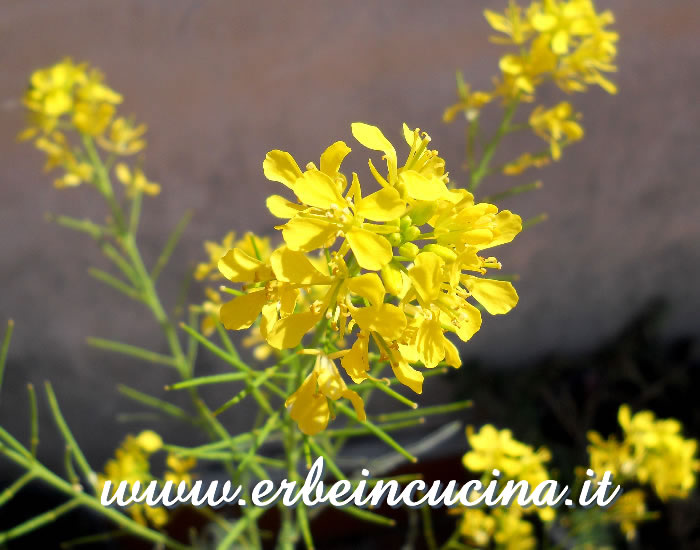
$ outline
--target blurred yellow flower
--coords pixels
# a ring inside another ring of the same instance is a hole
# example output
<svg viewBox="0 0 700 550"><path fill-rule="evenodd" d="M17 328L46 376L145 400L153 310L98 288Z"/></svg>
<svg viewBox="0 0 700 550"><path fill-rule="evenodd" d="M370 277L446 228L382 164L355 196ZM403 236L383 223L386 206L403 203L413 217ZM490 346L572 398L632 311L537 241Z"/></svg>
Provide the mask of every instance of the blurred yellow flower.
<svg viewBox="0 0 700 550"><path fill-rule="evenodd" d="M549 143L552 159L557 161L561 156L561 148L583 138L584 132L582 126L576 121L581 118L581 114L574 112L571 103L564 101L549 109L539 106L532 112L529 118L529 123L535 134Z"/></svg>
<svg viewBox="0 0 700 550"><path fill-rule="evenodd" d="M115 167L115 174L117 178L126 188L127 196L132 197L139 193L143 193L153 196L160 194L160 185L156 183L149 181L141 168L137 167L132 170L124 163L118 163Z"/></svg>

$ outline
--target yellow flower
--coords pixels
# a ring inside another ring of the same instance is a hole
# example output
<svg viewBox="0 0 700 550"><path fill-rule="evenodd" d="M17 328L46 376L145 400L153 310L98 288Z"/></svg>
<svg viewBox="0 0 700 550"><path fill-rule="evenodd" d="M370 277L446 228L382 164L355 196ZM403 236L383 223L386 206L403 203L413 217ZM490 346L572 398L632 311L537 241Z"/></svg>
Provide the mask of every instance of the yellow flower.
<svg viewBox="0 0 700 550"><path fill-rule="evenodd" d="M366 420L363 401L357 393L348 389L332 359L321 353L317 358L313 369L297 391L287 399L285 406L290 407L290 416L298 425L300 430L307 435L314 435L325 429L330 418L329 399L336 401L342 397L350 400L360 421Z"/></svg>
<svg viewBox="0 0 700 550"><path fill-rule="evenodd" d="M530 114L529 123L534 132L540 137L549 143L552 159L559 160L562 147L583 138L583 129L577 121L581 118L581 114L574 112L570 103L565 101L549 109L539 106Z"/></svg>
<svg viewBox="0 0 700 550"><path fill-rule="evenodd" d="M98 142L102 148L113 153L121 155L132 155L144 149L146 145L146 141L142 138L147 128L145 124L134 125L132 122L123 117L118 117L112 121L108 134L98 136Z"/></svg>
<svg viewBox="0 0 700 550"><path fill-rule="evenodd" d="M489 548L493 542L498 550L530 550L536 548L537 542L533 532L533 525L523 517L523 509L515 505L504 508L498 508L486 510L478 508L464 508L459 532L468 544L477 548Z"/></svg>
<svg viewBox="0 0 700 550"><path fill-rule="evenodd" d="M154 478L150 471L150 456L162 448L162 441L159 435L152 431L146 430L135 437L128 435L115 452L115 457L106 463L104 474L98 474L98 487L100 492L108 480L112 482L113 488L124 480L131 486L138 480L142 485L150 483ZM150 524L158 529L168 522L168 511L162 507L150 507L141 503L131 504L127 510L134 520L143 525Z"/></svg>
<svg viewBox="0 0 700 550"><path fill-rule="evenodd" d="M429 147L432 138L426 133L403 124L403 136L410 150L402 163L393 145L376 126L355 122L351 127L354 137L368 149L382 152L387 171L380 170L369 160L369 169L380 190L363 197L357 173L349 179L341 171L341 163L351 150L339 140L323 152L319 168L310 162L303 172L289 152L270 150L262 166L266 177L287 187L295 194L296 203L275 194L266 203L273 216L290 220L280 227L285 244L267 256L235 244L218 262L219 271L229 282L242 284L235 298L220 307L220 318L226 330L257 329L248 341L255 346L263 339L276 350L298 347L306 334L323 322L329 330L321 347L306 352L329 354L337 360L356 384L369 378L369 354L372 347L391 368L397 380L418 394L422 392L423 373L412 365L421 362L427 369L442 364L460 367L459 351L446 336L450 331L467 342L481 327L481 313L469 300L473 298L492 314L507 313L519 300L510 282L481 278L490 269L500 269L500 263L493 256L482 256L482 251L511 241L522 228L520 217L486 203L475 204L472 195L463 189L449 189L444 159ZM213 262L230 242L210 247L211 261L198 267L199 277L208 276ZM310 379L296 395L302 401L313 393ZM316 398L313 409L325 417L325 401Z"/></svg>
<svg viewBox="0 0 700 550"><path fill-rule="evenodd" d="M245 348L253 348L253 357L259 361L264 361L270 357L274 351L274 350L267 342L263 336L258 326L254 326L250 328L248 335L243 338L242 343Z"/></svg>
<svg viewBox="0 0 700 550"><path fill-rule="evenodd" d="M599 85L612 94L617 90L603 73L615 72L616 45L618 34L607 29L614 21L611 11L597 12L591 0L553 0L533 1L525 11L511 0L503 14L486 9L484 14L490 26L502 35L491 38L495 42L512 46L512 50L502 56L499 63L502 75L495 83L493 92L484 92L492 97L500 96L507 100L529 101L533 99L537 86L551 79L566 92L584 92L589 84Z"/></svg>
<svg viewBox="0 0 700 550"><path fill-rule="evenodd" d="M507 99L520 98L526 100L530 100L535 92L535 88L545 80L546 76L555 70L557 61L556 56L549 48L544 40L540 37L532 41L529 48L516 54L506 54L500 58L499 67L502 73L501 80L496 81L495 92Z"/></svg>
<svg viewBox="0 0 700 550"><path fill-rule="evenodd" d="M362 268L378 271L392 259L392 246L385 237L377 233L382 227L366 223L366 219L376 222L386 222L400 217L405 210L405 204L396 190L388 187L363 198L358 178L354 177L348 193L342 196L344 177L333 178L327 173L312 167L303 173L299 172L294 180L286 179L283 183L290 187L304 208L299 210L279 196L274 201L268 200L268 207L275 216L292 218L281 228L283 238L291 250L307 252L317 249L331 247L338 236L342 237ZM265 162L267 178L284 173L286 164L297 167L291 156L273 155L274 151L267 155ZM342 156L333 167L337 174ZM343 150L349 150L342 141L337 143L342 144ZM280 205L287 209L282 211Z"/></svg>
<svg viewBox="0 0 700 550"><path fill-rule="evenodd" d="M443 114L443 121L447 123L452 122L458 113L463 112L468 121L474 120L478 115L481 109L493 99L493 95L487 92L479 91L472 92L469 85L464 82L461 73L458 73L458 91L459 101L446 109Z"/></svg>
<svg viewBox="0 0 700 550"><path fill-rule="evenodd" d="M60 132L54 131L50 135L38 137L35 142L35 147L47 154L47 161L44 167L45 172L58 167L63 168L64 174L53 182L56 188L75 187L83 183L88 183L92 181L94 174L94 170L91 164L79 158L71 149L64 135Z"/></svg>
<svg viewBox="0 0 700 550"><path fill-rule="evenodd" d="M507 38L499 36L490 37L493 42L520 45L527 41L533 32L533 28L527 18L523 18L522 8L514 1L510 0L508 5L503 15L488 9L484 11L484 15L491 27L498 32L505 34Z"/></svg>
<svg viewBox="0 0 700 550"><path fill-rule="evenodd" d="M652 411L641 411L632 416L629 406L623 404L618 411L618 421L626 437L619 443L612 437L605 441L596 431L588 434L590 442L589 451L592 470L599 471L609 470L623 480L631 480L650 485L662 501L671 498L685 498L695 485L697 473L700 469L700 460L696 459L697 440L683 438L681 433L682 425L675 419L657 420Z"/></svg>
<svg viewBox="0 0 700 550"><path fill-rule="evenodd" d="M547 153L534 155L530 153L524 153L513 161L505 165L502 170L505 175L518 175L527 169L533 166L539 168L548 165L550 162L550 158Z"/></svg>
<svg viewBox="0 0 700 550"><path fill-rule="evenodd" d="M153 196L160 194L160 185L148 180L141 168L137 167L132 172L126 164L122 163L118 163L115 168L115 173L118 180L127 187L127 196L133 197L139 193L143 193Z"/></svg>
<svg viewBox="0 0 700 550"><path fill-rule="evenodd" d="M479 548L484 548L488 546L492 539L496 526L496 522L495 518L484 510L479 508L464 508L463 514L460 524L460 533L466 540L469 544Z"/></svg>
<svg viewBox="0 0 700 550"><path fill-rule="evenodd" d="M220 316L220 308L222 304L222 298L219 292L210 288L204 288L206 299L201 305L202 317L200 323L200 331L206 336L211 336L214 332Z"/></svg>
<svg viewBox="0 0 700 550"><path fill-rule="evenodd" d="M527 520L522 517L522 508L515 506L511 506L506 508L500 507L496 509L492 512L497 521L493 538L499 549L506 550L530 550L537 547L537 540L534 535L533 530L533 525Z"/></svg>
<svg viewBox="0 0 700 550"><path fill-rule="evenodd" d="M192 482L192 476L191 471L195 466L197 461L195 457L184 458L172 453L169 453L166 459L166 464L167 468L164 477L165 481L172 481L175 486L184 481L189 486Z"/></svg>
<svg viewBox="0 0 700 550"><path fill-rule="evenodd" d="M86 64L75 65L69 57L50 67L35 71L30 78L30 86L24 96L23 101L30 113L30 126L19 136L23 139L28 139L40 131L48 133L54 130L60 118L71 111L74 106L74 86L87 83Z"/></svg>
<svg viewBox="0 0 700 550"><path fill-rule="evenodd" d="M486 424L478 432L474 432L472 425L467 428L467 438L472 449L463 456L463 463L466 468L474 472L484 472L488 474L494 469L498 469L505 479L523 480L528 482L531 489L550 478L545 464L552 458L549 451L544 447L537 450L513 438L510 430L497 430L494 426ZM535 511L543 521L551 521L555 515L553 508L528 508L524 512Z"/></svg>
<svg viewBox="0 0 700 550"><path fill-rule="evenodd" d="M627 539L631 541L636 538L638 525L643 522L655 518L658 514L647 511L644 492L640 489L634 489L629 491L624 492L610 507L605 509L604 513L607 521L613 522L619 525L620 529Z"/></svg>
<svg viewBox="0 0 700 550"><path fill-rule="evenodd" d="M632 416L628 406L624 405L619 409L618 420L625 434L625 441L631 448L638 466L636 474L640 482L650 484L661 499L678 498L685 498L695 485L697 473L700 469L700 461L696 459L697 441L693 439L684 439L681 434L682 425L675 419L656 420L652 411L641 411Z"/></svg>
<svg viewBox="0 0 700 550"><path fill-rule="evenodd" d="M196 280L203 280L208 277L215 279L221 278L221 274L217 270L218 262L228 251L234 247L234 242L236 237L235 232L231 231L224 236L221 242L207 241L204 242L204 248L209 258L209 262L202 262L197 265L194 274Z"/></svg>

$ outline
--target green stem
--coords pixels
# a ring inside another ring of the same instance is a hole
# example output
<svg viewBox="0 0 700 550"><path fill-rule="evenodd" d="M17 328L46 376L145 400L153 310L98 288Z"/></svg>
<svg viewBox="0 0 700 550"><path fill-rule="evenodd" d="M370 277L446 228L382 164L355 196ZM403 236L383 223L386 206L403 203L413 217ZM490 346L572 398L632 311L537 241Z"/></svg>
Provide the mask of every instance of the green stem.
<svg viewBox="0 0 700 550"><path fill-rule="evenodd" d="M470 183L467 189L472 192L477 189L488 172L490 162L501 140L510 130L510 123L517 109L519 103L518 98L511 103L507 107L500 125L494 135L484 148L483 154L476 168L470 173Z"/></svg>
<svg viewBox="0 0 700 550"><path fill-rule="evenodd" d="M89 465L82 451L78 445L61 412L54 392L51 384L47 381L45 386L50 408L56 424L63 436L66 443L70 448L73 455L80 469L87 480L90 487L94 489L97 483L97 477L95 473Z"/></svg>
<svg viewBox="0 0 700 550"><path fill-rule="evenodd" d="M0 389L1 391L4 373L7 357L12 335L14 328L14 322L11 318L7 323L7 328L0 349Z"/></svg>

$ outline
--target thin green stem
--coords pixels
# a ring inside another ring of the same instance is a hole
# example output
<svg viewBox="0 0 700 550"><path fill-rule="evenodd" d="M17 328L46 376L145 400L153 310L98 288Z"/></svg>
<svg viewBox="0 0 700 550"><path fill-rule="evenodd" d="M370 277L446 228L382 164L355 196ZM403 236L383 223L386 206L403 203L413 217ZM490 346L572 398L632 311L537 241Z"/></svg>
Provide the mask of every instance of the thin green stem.
<svg viewBox="0 0 700 550"><path fill-rule="evenodd" d="M82 451L78 445L61 412L53 389L48 380L45 384L45 388L50 408L56 424L66 443L71 449L71 451L80 469L87 480L90 487L94 489L97 483L97 477L95 473L89 465Z"/></svg>
<svg viewBox="0 0 700 550"><path fill-rule="evenodd" d="M160 364L172 367L176 367L177 365L171 356L166 355L155 352L136 346L102 338L92 337L87 337L87 344L93 347L127 355L153 363Z"/></svg>
<svg viewBox="0 0 700 550"><path fill-rule="evenodd" d="M182 235L192 218L192 210L187 210L177 224L175 228L170 235L150 274L150 278L155 282L158 278L163 269L167 264Z"/></svg>
<svg viewBox="0 0 700 550"><path fill-rule="evenodd" d="M33 384L29 383L27 387L28 391L30 407L30 451L32 456L36 458L36 453L39 442L39 434L38 411L36 393Z"/></svg>
<svg viewBox="0 0 700 550"><path fill-rule="evenodd" d="M7 326L0 349L0 391L2 388L2 384L4 376L4 372L6 364L8 352L14 328L14 321L11 319L7 321Z"/></svg>

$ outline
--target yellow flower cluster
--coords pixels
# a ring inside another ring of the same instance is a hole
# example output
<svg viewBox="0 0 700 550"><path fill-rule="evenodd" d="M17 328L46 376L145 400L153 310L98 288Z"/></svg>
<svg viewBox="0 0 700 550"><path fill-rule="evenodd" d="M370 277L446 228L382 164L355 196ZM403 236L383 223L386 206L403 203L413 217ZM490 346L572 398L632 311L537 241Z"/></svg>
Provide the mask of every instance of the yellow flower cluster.
<svg viewBox="0 0 700 550"><path fill-rule="evenodd" d="M219 271L229 281L242 284L240 295L220 307L220 320L230 330L248 329L259 319L259 332L271 347L280 350L298 347L304 336L315 327L330 328L335 340L317 336L310 345L320 357L300 389L287 401L303 433L312 434L325 429L329 418L327 399L350 398L360 418L365 417L361 398L347 389L334 360L339 359L344 370L356 384L370 378L368 354L373 344L383 361L388 362L398 380L420 394L424 376L413 364L432 368L443 362L456 367L461 364L456 346L444 335L452 333L467 342L481 327L481 311L469 300L473 299L491 314L505 314L519 301L511 282L482 278L488 269L500 269L498 260L481 252L510 241L521 231L521 217L486 203L475 203L473 196L464 189L449 189L444 160L428 148L430 136L404 126L402 131L410 152L400 165L396 149L377 127L362 123L353 123L352 134L365 148L382 152L387 168L381 172L370 159L369 168L378 191L365 194L355 173L349 178L341 171L341 164L351 149L341 140L329 146L321 156L319 166L309 162L303 171L289 153L277 150L269 152L262 166L267 179L283 184L296 201L275 194L266 201L271 214L287 221L279 226L284 243L268 255L241 246L230 249L218 262ZM339 341L352 334L356 336L350 349L337 349ZM212 261L222 250L211 247ZM201 267L200 276L205 277L209 268Z"/></svg>
<svg viewBox="0 0 700 550"><path fill-rule="evenodd" d="M656 419L652 411L641 411L632 415L629 406L623 404L618 411L618 420L625 437L619 442L613 437L605 440L597 432L589 432L588 437L590 442L589 451L591 467L594 471L610 471L618 478L617 482L634 481L650 485L661 500L672 498L686 498L695 484L697 473L700 469L700 460L696 459L697 441L693 439L685 439L682 435L682 424L674 419Z"/></svg>
<svg viewBox="0 0 700 550"><path fill-rule="evenodd" d="M104 474L98 475L98 488L101 493L106 481L111 481L113 488L124 480L131 486L138 480L143 486L155 479L150 470L150 456L162 449L163 445L161 437L150 429L142 432L137 436L128 435L115 453L115 457L107 462ZM168 521L168 511L163 507L153 507L140 503L135 503L128 508L128 512L134 520L144 525L151 525L157 528L164 526ZM166 460L167 469L165 475L165 481L172 481L175 485L183 481L191 485L191 477L190 470L195 466L196 462L194 458L184 459L170 453Z"/></svg>
<svg viewBox="0 0 700 550"><path fill-rule="evenodd" d="M470 425L467 429L467 437L471 450L464 455L463 460L464 467L473 472L483 472L488 476L493 469L499 469L504 479L520 481L527 481L531 488L551 478L548 472L546 464L551 458L549 450L543 447L536 450L531 446L514 439L510 430L498 430L492 425L486 424L476 433ZM524 512L536 511L542 520L547 521L554 519L555 514L553 508L527 508Z"/></svg>
<svg viewBox="0 0 700 550"><path fill-rule="evenodd" d="M490 26L500 34L491 38L494 42L509 46L513 49L501 56L499 63L500 76L495 78L491 90L472 90L470 86L460 80L458 84L459 101L445 110L444 120L449 123L461 112L469 122L476 120L484 106L499 98L508 106L523 101L534 101L537 87L551 81L566 93L583 92L591 85L598 85L611 94L616 93L616 87L604 74L616 71L615 60L617 53L618 34L608 28L615 20L611 11L597 12L592 0L548 0L534 1L525 9L512 0L502 14L486 9L484 15ZM529 125L534 132L550 144L551 156L527 153L502 168L505 174L515 175L532 166L538 167L560 158L562 147L583 137L583 129L577 121L580 117L569 102L565 101L549 109L539 105L530 115Z"/></svg>
<svg viewBox="0 0 700 550"><path fill-rule="evenodd" d="M481 548L494 548L498 550L531 550L537 547L537 540L534 535L533 524L523 517L523 509L514 505L507 507L499 507L487 510L479 508L463 508L460 526L460 533L470 547Z"/></svg>
<svg viewBox="0 0 700 550"><path fill-rule="evenodd" d="M71 144L66 132L75 131L84 141L95 142L110 155L126 156L141 152L146 146L144 137L146 126L116 115L116 106L122 102L122 96L106 85L102 73L84 63L76 65L69 57L55 65L35 71L30 78L30 85L22 99L29 113L28 127L17 137L21 140L33 139L35 146L47 155L46 171L60 167L64 173L54 181L57 188L74 187L84 183L92 183L96 176L94 163L89 151L78 144ZM123 162L115 165L115 175L126 187L127 193L132 196L140 192L154 196L160 192L159 184L148 181L140 167L130 170Z"/></svg>

